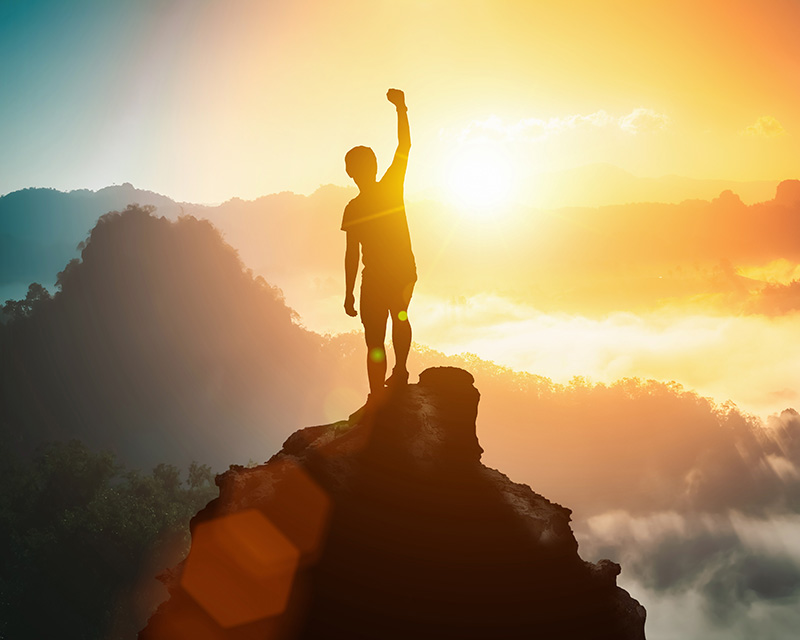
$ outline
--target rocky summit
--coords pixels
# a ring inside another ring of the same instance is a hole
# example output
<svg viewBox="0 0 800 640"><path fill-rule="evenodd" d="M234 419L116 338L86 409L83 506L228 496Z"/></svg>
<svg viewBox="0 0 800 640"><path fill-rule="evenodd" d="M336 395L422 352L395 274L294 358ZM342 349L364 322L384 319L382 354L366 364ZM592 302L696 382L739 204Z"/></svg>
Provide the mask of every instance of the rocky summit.
<svg viewBox="0 0 800 640"><path fill-rule="evenodd" d="M475 434L479 395L470 373L453 367L424 370L417 383L396 390L360 409L346 421L298 430L266 464L252 468L234 466L216 479L221 494L192 520L192 547L184 563L164 575L171 597L160 606L140 635L141 640L370 638L375 639L509 638L643 640L646 610L615 582L621 567L607 559L595 564L581 560L570 525L570 511L480 463L482 451Z"/></svg>

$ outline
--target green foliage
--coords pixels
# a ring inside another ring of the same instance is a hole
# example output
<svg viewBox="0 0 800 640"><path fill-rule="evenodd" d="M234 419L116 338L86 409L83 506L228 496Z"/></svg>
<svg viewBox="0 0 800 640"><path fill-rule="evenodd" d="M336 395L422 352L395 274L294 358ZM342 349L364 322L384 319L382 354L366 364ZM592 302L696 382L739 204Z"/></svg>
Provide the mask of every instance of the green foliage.
<svg viewBox="0 0 800 640"><path fill-rule="evenodd" d="M200 465L194 461L190 465L188 472L187 484L193 489L205 485L214 486L214 475L209 465Z"/></svg>
<svg viewBox="0 0 800 640"><path fill-rule="evenodd" d="M131 612L137 584L154 584L154 573L167 567L153 560L157 555L164 559L167 545L178 555L188 550L190 518L217 494L209 466L192 463L186 482L182 484L178 468L160 463L150 474L124 470L110 453L92 453L76 440L68 443L52 443L41 449L31 460L24 462L5 451L0 452L0 461L5 472L0 494L0 639L45 638L99 638L132 637L144 625L146 612L137 616Z"/></svg>

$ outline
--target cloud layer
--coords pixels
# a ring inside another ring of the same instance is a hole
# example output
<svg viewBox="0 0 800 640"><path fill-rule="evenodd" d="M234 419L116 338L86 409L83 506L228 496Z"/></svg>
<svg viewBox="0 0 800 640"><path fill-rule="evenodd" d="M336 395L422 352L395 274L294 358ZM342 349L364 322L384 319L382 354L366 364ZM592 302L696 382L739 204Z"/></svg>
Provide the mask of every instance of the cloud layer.
<svg viewBox="0 0 800 640"><path fill-rule="evenodd" d="M624 512L612 512L590 519L578 536L582 554L616 557L624 567L620 582L640 597L649 611L648 638L726 638L732 640L758 638L777 640L790 637L800 622L800 613L796 605L800 596L800 519L797 515L758 519L746 517L735 512L725 515L698 514L687 515L676 512L664 512L644 517L633 516ZM669 614L670 610L682 612L676 617Z"/></svg>

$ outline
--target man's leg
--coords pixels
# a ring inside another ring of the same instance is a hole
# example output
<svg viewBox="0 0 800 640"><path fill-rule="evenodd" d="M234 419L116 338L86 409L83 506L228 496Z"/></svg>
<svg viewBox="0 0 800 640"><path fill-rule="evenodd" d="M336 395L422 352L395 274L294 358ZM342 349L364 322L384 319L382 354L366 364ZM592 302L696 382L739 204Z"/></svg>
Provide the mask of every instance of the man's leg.
<svg viewBox="0 0 800 640"><path fill-rule="evenodd" d="M367 347L367 371L370 389L373 394L383 389L386 375L386 357L385 348L386 318L384 315L383 321L371 320L364 323L366 343Z"/></svg>
<svg viewBox="0 0 800 640"><path fill-rule="evenodd" d="M407 311L413 291L414 283L403 288L400 300L389 309L392 319L392 338L395 357L395 366L390 380L405 383L408 379L407 361L412 339L412 332Z"/></svg>
<svg viewBox="0 0 800 640"><path fill-rule="evenodd" d="M407 378L407 361L412 339L412 333L406 310L402 310L392 314L392 338L395 355L395 371L405 373Z"/></svg>
<svg viewBox="0 0 800 640"><path fill-rule="evenodd" d="M363 280L362 283L360 301L362 323L364 327L367 350L367 371L370 389L370 393L374 394L383 390L386 376L386 366L385 339L388 310L380 297L380 289L365 287Z"/></svg>

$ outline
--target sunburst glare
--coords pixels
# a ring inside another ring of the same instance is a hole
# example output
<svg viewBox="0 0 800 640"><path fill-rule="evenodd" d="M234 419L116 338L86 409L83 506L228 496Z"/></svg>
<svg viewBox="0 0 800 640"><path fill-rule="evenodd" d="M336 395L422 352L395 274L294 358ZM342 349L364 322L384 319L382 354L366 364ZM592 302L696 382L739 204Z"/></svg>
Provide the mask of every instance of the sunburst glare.
<svg viewBox="0 0 800 640"><path fill-rule="evenodd" d="M448 197L452 203L471 216L482 217L491 217L506 208L512 202L514 183L514 168L507 151L498 145L474 145L457 150L447 165L445 177L445 185Z"/></svg>

